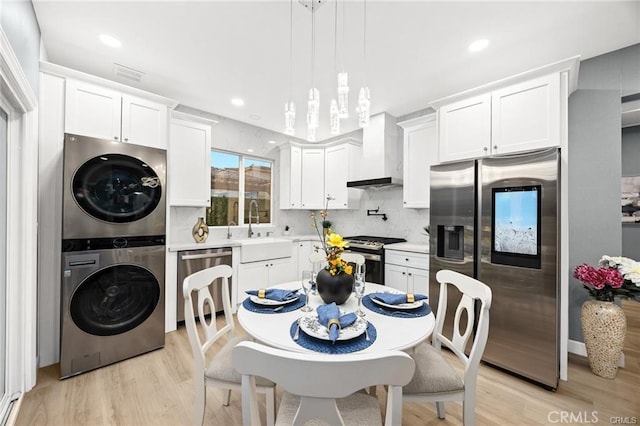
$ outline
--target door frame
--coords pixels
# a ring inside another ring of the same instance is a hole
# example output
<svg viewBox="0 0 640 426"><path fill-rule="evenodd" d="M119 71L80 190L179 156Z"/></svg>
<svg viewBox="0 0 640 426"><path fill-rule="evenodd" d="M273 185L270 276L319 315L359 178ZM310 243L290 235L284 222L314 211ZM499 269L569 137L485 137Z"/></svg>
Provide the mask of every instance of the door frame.
<svg viewBox="0 0 640 426"><path fill-rule="evenodd" d="M18 401L14 407L19 407L23 395L35 385L37 369L36 335L37 291L37 223L38 147L38 105L37 98L2 28L0 28L0 95L8 115L7 132L7 223L0 226L6 226L7 243L6 276L2 278L7 281L7 322L12 328L7 327L7 364L6 391L12 401ZM18 411L13 408L9 418L9 424Z"/></svg>

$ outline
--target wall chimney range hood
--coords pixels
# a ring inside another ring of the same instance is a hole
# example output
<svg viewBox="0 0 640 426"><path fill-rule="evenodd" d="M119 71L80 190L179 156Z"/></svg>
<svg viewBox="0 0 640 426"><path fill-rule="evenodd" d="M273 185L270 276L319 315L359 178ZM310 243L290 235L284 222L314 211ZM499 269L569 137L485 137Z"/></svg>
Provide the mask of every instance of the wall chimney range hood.
<svg viewBox="0 0 640 426"><path fill-rule="evenodd" d="M363 129L362 161L358 168L359 172L358 179L347 182L347 188L370 189L378 189L390 187L397 187L402 185L402 179L398 172L398 160L400 156L398 152L396 118L386 113L381 113L371 117L369 125Z"/></svg>

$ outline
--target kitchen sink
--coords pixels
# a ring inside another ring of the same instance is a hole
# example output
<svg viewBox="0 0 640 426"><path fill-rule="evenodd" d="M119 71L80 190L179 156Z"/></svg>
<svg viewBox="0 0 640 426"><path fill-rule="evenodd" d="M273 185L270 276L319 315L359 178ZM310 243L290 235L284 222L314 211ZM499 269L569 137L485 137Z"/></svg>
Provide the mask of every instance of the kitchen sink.
<svg viewBox="0 0 640 426"><path fill-rule="evenodd" d="M293 244L291 240L272 237L268 237L264 238L244 239L238 240L242 247L240 261L242 263L252 262L278 258L289 257L292 255L292 248Z"/></svg>

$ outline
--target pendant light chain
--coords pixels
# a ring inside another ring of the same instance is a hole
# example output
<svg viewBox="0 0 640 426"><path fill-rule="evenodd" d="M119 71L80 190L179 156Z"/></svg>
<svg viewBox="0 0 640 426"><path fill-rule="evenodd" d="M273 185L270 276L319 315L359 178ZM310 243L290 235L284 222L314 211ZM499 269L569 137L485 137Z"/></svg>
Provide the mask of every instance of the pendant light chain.
<svg viewBox="0 0 640 426"><path fill-rule="evenodd" d="M363 56L364 70L363 85L360 89L358 97L358 123L360 128L368 127L369 123L370 109L370 91L366 83L366 71L367 65L366 50L367 16L367 1L363 0L364 7L363 20Z"/></svg>
<svg viewBox="0 0 640 426"><path fill-rule="evenodd" d="M293 100L293 0L290 0L290 47L289 51L290 61L290 93L289 100L285 104L285 134L291 135L295 135L295 104Z"/></svg>

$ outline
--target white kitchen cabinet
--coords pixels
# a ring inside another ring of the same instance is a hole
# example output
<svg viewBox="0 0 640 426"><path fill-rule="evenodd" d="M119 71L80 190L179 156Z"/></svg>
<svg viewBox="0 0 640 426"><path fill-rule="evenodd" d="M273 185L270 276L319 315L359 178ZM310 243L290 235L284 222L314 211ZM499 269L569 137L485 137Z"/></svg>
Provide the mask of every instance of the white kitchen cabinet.
<svg viewBox="0 0 640 426"><path fill-rule="evenodd" d="M322 249L315 248L321 246L320 242L316 240L309 240L305 241L300 241L296 243L297 247L297 260L296 279L300 278L303 270L313 270L313 264L309 260L309 256L313 253L318 251Z"/></svg>
<svg viewBox="0 0 640 426"><path fill-rule="evenodd" d="M281 147L280 156L280 209L297 209L301 208L302 167L302 147L292 144Z"/></svg>
<svg viewBox="0 0 640 426"><path fill-rule="evenodd" d="M389 249L385 249L385 285L406 292L419 293L429 296L429 290L428 285L429 279L429 262L428 255L419 253Z"/></svg>
<svg viewBox="0 0 640 426"><path fill-rule="evenodd" d="M403 144L403 208L430 208L430 166L438 163L438 139L435 114L430 114L399 123L397 124L404 129Z"/></svg>
<svg viewBox="0 0 640 426"><path fill-rule="evenodd" d="M491 94L486 94L459 101L442 107L438 110L439 142L439 161L444 162L479 157L490 154L491 138Z"/></svg>
<svg viewBox="0 0 640 426"><path fill-rule="evenodd" d="M559 146L561 141L561 128L560 123L561 115L560 74L552 74L511 86L492 92L492 138L491 153L495 155L555 146Z"/></svg>
<svg viewBox="0 0 640 426"><path fill-rule="evenodd" d="M169 195L170 205L177 206L209 207L211 198L211 166L210 162L212 126L217 122L178 112L172 112L168 158L168 173Z"/></svg>
<svg viewBox="0 0 640 426"><path fill-rule="evenodd" d="M167 149L168 117L168 109L165 105L96 85L67 78L66 85L65 108L65 132L99 138L125 142L163 149Z"/></svg>
<svg viewBox="0 0 640 426"><path fill-rule="evenodd" d="M237 280L238 284L237 291L237 300L240 301L244 300L244 292L248 290L254 290L260 288L266 288L273 285L291 281L296 279L293 272L292 257L273 259L239 264Z"/></svg>
<svg viewBox="0 0 640 426"><path fill-rule="evenodd" d="M561 125L563 113L566 109L567 99L562 90L560 73L552 73L501 88L467 99L460 100L441 106L438 111L439 141L439 160L444 162L475 158L484 156L527 151L561 145L563 128Z"/></svg>
<svg viewBox="0 0 640 426"><path fill-rule="evenodd" d="M333 198L328 205L328 209L358 209L360 206L361 190L353 188L347 188L346 181L355 180L358 165L362 155L361 143L353 139L348 139L335 145L329 146L325 148L325 165L324 176L325 196Z"/></svg>
<svg viewBox="0 0 640 426"><path fill-rule="evenodd" d="M301 209L324 209L325 205L324 177L325 169L324 148L302 148L301 175Z"/></svg>

